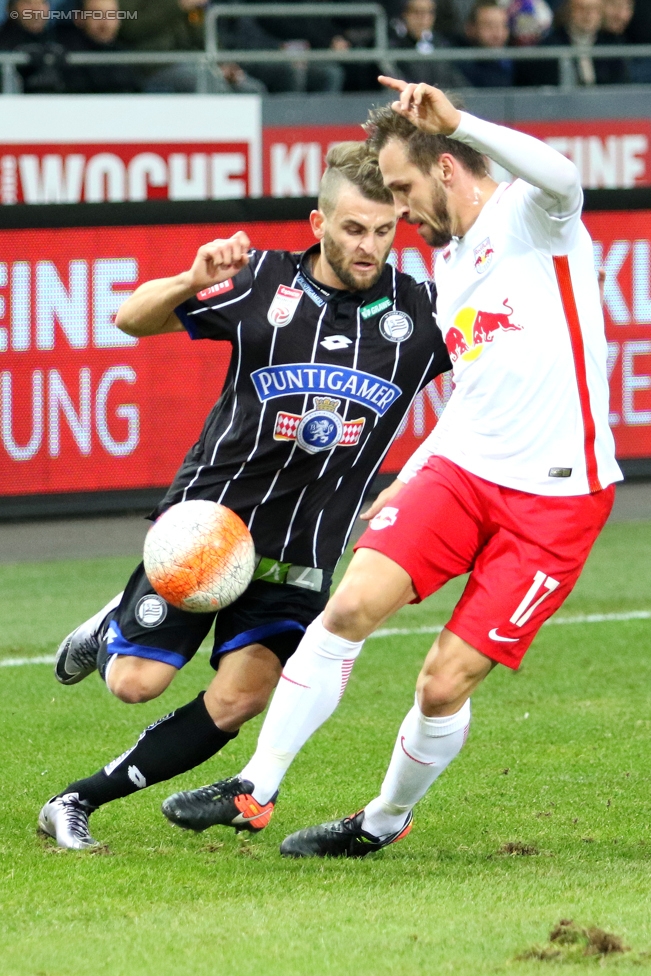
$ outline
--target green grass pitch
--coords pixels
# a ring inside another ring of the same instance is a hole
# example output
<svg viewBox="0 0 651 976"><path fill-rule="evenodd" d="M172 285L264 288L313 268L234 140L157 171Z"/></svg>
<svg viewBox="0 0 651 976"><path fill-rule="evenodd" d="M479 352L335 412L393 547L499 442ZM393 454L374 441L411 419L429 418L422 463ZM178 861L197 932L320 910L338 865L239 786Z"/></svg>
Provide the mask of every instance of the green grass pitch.
<svg viewBox="0 0 651 976"><path fill-rule="evenodd" d="M89 855L57 851L35 831L40 804L72 779L90 773L127 748L146 724L195 695L211 677L206 654L199 654L160 701L129 707L112 698L95 675L72 689L57 685L48 665L1 667L0 918L0 976L215 976L405 976L413 974L532 974L605 969L627 974L651 970L651 620L630 618L633 611L651 611L651 521L607 526L581 580L560 614L563 618L619 613L630 619L567 623L543 628L518 674L499 667L475 696L473 725L465 750L417 809L414 830L406 840L364 861L285 861L278 856L278 842L298 827L351 813L377 793L401 718L412 704L414 679L431 638L422 633L369 640L338 712L306 747L288 774L271 826L250 840L218 828L196 836L170 827L158 810L167 793L235 773L252 752L260 721L250 723L222 755L190 774L108 806L94 816L91 827L111 853ZM0 659L52 654L61 637L122 586L133 561L105 560L0 566ZM517 958L544 942L560 918L618 934L631 951L604 957L565 953L547 960ZM389 625L406 629L441 625L461 588L456 582L422 606L406 608Z"/></svg>

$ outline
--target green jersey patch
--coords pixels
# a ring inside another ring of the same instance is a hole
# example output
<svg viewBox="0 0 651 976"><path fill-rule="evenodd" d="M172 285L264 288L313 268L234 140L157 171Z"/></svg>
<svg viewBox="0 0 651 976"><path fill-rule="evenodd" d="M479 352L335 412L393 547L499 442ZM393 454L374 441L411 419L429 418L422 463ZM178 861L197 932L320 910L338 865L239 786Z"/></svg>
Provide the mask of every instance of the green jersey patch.
<svg viewBox="0 0 651 976"><path fill-rule="evenodd" d="M393 304L392 300L387 297L383 297L370 304L363 306L360 310L361 317L365 320L382 312L391 307Z"/></svg>

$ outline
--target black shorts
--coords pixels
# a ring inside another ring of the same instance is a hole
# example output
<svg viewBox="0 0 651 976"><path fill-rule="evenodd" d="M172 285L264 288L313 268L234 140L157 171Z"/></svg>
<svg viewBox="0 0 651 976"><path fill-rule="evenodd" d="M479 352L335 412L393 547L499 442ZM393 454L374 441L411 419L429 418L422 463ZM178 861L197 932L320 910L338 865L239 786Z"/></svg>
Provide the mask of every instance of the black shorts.
<svg viewBox="0 0 651 976"><path fill-rule="evenodd" d="M217 670L221 655L254 643L262 644L274 653L284 665L298 645L307 626L324 608L328 599L331 575L324 572L323 589L319 592L285 584L280 585L259 580L252 582L242 596L229 606L217 613L190 613L173 607L155 592L148 579L141 563L132 574L119 605L109 616L105 638L108 652L162 661L180 669L194 656L215 622L214 640L210 666Z"/></svg>

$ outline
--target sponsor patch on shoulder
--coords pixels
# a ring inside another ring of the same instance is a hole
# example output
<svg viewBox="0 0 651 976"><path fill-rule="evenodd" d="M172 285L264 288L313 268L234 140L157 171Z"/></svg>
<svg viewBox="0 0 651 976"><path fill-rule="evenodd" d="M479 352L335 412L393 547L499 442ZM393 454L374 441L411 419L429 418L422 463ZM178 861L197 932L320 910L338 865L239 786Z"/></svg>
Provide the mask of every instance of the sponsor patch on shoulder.
<svg viewBox="0 0 651 976"><path fill-rule="evenodd" d="M201 301L204 301L217 295L220 295L228 292L234 288L233 278L229 278L229 279L215 284L197 293L196 298Z"/></svg>
<svg viewBox="0 0 651 976"><path fill-rule="evenodd" d="M267 318L271 325L277 327L281 327L285 326L291 322L300 301L304 293L302 289L298 289L280 284L278 287L276 293L268 311Z"/></svg>

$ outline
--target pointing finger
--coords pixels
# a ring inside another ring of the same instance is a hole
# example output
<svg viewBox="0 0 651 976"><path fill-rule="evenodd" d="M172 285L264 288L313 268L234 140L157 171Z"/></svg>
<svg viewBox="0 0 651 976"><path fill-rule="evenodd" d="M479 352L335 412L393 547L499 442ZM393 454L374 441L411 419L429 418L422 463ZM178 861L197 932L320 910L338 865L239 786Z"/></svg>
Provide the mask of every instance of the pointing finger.
<svg viewBox="0 0 651 976"><path fill-rule="evenodd" d="M405 81L387 76L381 75L377 77L379 82L386 87L394 89L398 91L403 91L407 84Z"/></svg>

